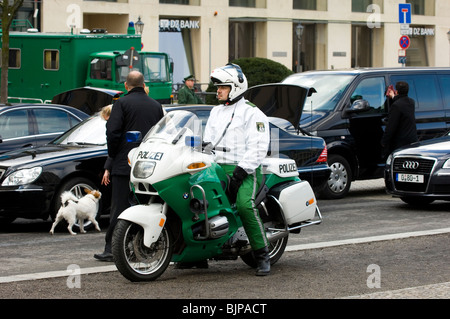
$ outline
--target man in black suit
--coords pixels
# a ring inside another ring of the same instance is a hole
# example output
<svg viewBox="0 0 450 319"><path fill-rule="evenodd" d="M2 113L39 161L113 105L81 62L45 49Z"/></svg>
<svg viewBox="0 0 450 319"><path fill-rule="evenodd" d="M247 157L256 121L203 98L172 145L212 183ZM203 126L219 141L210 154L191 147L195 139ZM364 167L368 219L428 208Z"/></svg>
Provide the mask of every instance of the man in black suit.
<svg viewBox="0 0 450 319"><path fill-rule="evenodd" d="M109 120L106 125L106 134L107 138L108 154L112 159L112 169L111 173L112 183L112 194L110 218L110 224L106 233L105 240L106 242L104 252L100 254L95 254L94 258L103 261L113 261L111 246L112 234L119 215L130 206L129 199L129 191L130 169L127 158L129 152L132 148L137 147L137 143L130 143L126 141L125 135L127 131L140 131L143 137L163 116L163 112L162 107L159 103L148 96L145 91L145 84L143 74L137 71L131 71L128 75L125 86L128 93L114 103Z"/></svg>
<svg viewBox="0 0 450 319"><path fill-rule="evenodd" d="M400 81L396 83L396 92L390 88L387 93L387 94L391 99L387 125L381 141L381 144L384 150L384 157L386 158L396 149L414 142L418 141L415 117L415 101L408 97L409 87L407 82Z"/></svg>

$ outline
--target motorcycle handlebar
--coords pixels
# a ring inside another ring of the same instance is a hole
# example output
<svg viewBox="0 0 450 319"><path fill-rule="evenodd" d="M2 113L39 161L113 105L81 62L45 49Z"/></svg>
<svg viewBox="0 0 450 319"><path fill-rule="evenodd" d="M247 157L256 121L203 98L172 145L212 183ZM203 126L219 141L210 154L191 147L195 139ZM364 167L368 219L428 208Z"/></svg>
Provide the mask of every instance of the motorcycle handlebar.
<svg viewBox="0 0 450 319"><path fill-rule="evenodd" d="M215 147L210 143L203 142L202 145L202 150L205 152L209 153L213 151L229 152L230 150L231 149L227 147L223 147L215 146Z"/></svg>

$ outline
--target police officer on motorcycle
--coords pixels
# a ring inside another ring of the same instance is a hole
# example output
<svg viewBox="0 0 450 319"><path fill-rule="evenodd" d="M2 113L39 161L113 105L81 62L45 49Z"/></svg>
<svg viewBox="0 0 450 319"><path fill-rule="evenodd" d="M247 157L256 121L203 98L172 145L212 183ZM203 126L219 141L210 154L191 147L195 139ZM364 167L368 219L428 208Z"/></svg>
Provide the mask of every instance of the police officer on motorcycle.
<svg viewBox="0 0 450 319"><path fill-rule="evenodd" d="M205 128L204 142L209 143L214 147L221 147L228 150L224 152L215 150L215 159L230 177L230 181L227 190L230 201L234 201L243 223L244 228L251 245L257 265L256 275L262 276L270 274L270 260L266 233L262 222L255 204L255 197L263 178L260 166L262 161L267 155L270 139L268 119L262 111L243 97L248 87L247 79L238 65L229 63L225 66L215 69L211 74L211 79L217 88L217 98L222 104L216 106L212 109Z"/></svg>

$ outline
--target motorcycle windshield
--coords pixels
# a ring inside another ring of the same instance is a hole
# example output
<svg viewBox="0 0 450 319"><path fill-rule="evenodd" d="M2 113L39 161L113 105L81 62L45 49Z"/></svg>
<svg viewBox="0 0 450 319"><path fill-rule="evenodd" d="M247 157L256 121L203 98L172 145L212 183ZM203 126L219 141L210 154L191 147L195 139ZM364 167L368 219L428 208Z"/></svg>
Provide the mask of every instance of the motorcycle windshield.
<svg viewBox="0 0 450 319"><path fill-rule="evenodd" d="M202 132L202 125L201 120L198 119L197 115L188 111L180 110L178 111L173 111L166 114L146 135L143 140L144 143L154 140L164 140L168 143L174 144L181 143L185 144L185 136L201 136Z"/></svg>

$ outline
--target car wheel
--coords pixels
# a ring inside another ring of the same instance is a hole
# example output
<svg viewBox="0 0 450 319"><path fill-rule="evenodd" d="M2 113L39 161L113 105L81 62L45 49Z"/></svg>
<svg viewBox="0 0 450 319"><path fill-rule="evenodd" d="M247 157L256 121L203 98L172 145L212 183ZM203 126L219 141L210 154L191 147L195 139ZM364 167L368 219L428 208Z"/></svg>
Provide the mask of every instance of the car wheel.
<svg viewBox="0 0 450 319"><path fill-rule="evenodd" d="M52 220L54 220L58 211L61 206L61 194L66 191L72 192L76 197L80 198L87 194L84 191L85 188L92 190L98 189L94 182L86 178L82 177L78 177L70 180L63 184L55 195L54 204L54 210L51 216ZM83 226L86 231L95 227L92 222L85 220ZM101 214L102 209L101 200L100 200L96 218L98 220ZM73 227L73 231L79 232L80 228L77 220Z"/></svg>
<svg viewBox="0 0 450 319"><path fill-rule="evenodd" d="M339 199L344 197L348 194L351 184L352 178L352 174L350 166L347 160L343 156L335 154L333 154L328 157L328 164L331 170L331 172L328 181L324 184L320 194L323 198L332 199Z"/></svg>

